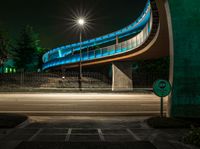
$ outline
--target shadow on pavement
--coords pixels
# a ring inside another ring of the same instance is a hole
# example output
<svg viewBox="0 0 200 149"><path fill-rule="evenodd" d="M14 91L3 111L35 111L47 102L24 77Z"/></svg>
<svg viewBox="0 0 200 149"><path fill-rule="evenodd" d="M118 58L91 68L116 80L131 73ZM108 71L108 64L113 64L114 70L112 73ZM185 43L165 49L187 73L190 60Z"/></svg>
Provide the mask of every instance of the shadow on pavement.
<svg viewBox="0 0 200 149"><path fill-rule="evenodd" d="M126 142L121 143L117 142L113 143L109 142L93 142L75 143L70 142L68 143L64 142L66 143L59 142L61 143L43 142L23 142L15 149L156 149L154 145L149 142L145 141L138 141L134 142Z"/></svg>

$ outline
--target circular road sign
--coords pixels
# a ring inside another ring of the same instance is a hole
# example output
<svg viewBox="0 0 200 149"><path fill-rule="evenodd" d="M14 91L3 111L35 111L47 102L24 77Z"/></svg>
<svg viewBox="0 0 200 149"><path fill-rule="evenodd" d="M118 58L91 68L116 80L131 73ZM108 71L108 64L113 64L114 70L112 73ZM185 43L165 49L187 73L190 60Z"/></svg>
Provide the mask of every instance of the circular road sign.
<svg viewBox="0 0 200 149"><path fill-rule="evenodd" d="M160 97L165 97L170 94L171 90L171 88L172 88L170 83L168 82L170 81L162 80L158 80L154 82L153 86L153 90L156 95Z"/></svg>

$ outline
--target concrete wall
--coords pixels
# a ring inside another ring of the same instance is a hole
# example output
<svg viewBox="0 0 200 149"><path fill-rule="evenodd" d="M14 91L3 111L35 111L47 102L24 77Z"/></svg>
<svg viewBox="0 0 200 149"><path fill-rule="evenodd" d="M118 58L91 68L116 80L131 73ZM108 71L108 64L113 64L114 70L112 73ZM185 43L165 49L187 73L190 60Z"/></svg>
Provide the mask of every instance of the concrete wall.
<svg viewBox="0 0 200 149"><path fill-rule="evenodd" d="M173 34L173 41L171 41L171 45L173 43L170 54L171 56L171 82L173 82L173 89L169 104L170 115L174 117L200 117L200 8L200 0L170 0L166 2L166 9L169 2L169 8L170 12L169 17L171 13L171 20L169 20L169 28L171 23Z"/></svg>
<svg viewBox="0 0 200 149"><path fill-rule="evenodd" d="M112 89L113 91L120 90L131 90L133 89L132 76L132 63L130 62L113 62L112 65Z"/></svg>

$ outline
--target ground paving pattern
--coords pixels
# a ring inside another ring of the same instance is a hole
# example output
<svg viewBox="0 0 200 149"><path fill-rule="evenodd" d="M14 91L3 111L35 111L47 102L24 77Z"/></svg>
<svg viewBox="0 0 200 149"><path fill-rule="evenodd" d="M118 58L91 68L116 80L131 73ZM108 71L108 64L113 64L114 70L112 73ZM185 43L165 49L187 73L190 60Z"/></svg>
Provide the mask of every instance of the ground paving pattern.
<svg viewBox="0 0 200 149"><path fill-rule="evenodd" d="M144 141L151 142L156 148L161 149L194 149L196 148L182 143L181 142L182 137L189 131L185 129L166 129L162 130L149 128L145 121L146 117L31 117L31 123L25 127L16 129L8 130L0 130L0 140L2 149L10 149L14 148L23 141L27 143L40 142L52 142L56 143L73 142L86 142L90 143L111 142L117 142L126 143L138 141Z"/></svg>

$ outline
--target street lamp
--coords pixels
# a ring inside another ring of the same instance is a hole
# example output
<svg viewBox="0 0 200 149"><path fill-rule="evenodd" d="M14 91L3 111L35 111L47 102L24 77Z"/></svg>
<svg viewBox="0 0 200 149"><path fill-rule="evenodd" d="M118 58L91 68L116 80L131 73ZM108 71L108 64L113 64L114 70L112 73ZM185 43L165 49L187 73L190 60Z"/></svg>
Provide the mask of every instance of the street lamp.
<svg viewBox="0 0 200 149"><path fill-rule="evenodd" d="M82 30L86 22L85 22L84 18L79 18L77 21L77 23L80 29L80 55L79 70L79 87L81 91L82 89L82 83L81 85L82 81L81 83L82 79L82 49L81 51L82 45Z"/></svg>
<svg viewBox="0 0 200 149"><path fill-rule="evenodd" d="M83 18L79 18L78 20L78 24L81 26L83 26L85 24L85 20Z"/></svg>

